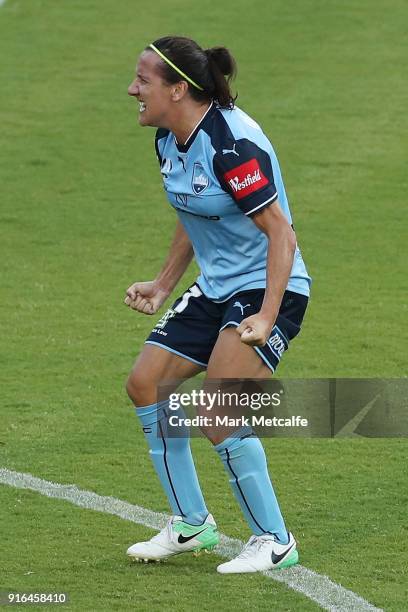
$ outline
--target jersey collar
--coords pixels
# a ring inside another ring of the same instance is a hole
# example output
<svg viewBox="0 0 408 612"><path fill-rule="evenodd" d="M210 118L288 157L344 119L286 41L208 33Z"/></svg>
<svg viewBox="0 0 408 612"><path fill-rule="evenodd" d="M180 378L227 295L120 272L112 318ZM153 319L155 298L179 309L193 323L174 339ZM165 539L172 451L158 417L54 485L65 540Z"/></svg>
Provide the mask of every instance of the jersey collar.
<svg viewBox="0 0 408 612"><path fill-rule="evenodd" d="M207 119L208 119L210 115L210 111L216 107L213 101L210 105L188 137L185 144L180 144L174 135L174 140L177 148L179 152L187 152L193 142L194 142L195 138Z"/></svg>

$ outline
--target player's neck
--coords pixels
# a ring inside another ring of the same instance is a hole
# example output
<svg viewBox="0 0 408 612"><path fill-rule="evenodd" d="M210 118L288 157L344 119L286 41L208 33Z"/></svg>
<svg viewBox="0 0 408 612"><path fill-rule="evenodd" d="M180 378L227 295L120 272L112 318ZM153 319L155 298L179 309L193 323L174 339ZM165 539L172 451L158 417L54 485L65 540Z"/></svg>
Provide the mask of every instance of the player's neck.
<svg viewBox="0 0 408 612"><path fill-rule="evenodd" d="M211 106L212 102L206 102L202 104L189 105L183 108L181 106L176 114L172 123L172 127L169 128L174 134L178 143L182 145L186 144L186 143Z"/></svg>

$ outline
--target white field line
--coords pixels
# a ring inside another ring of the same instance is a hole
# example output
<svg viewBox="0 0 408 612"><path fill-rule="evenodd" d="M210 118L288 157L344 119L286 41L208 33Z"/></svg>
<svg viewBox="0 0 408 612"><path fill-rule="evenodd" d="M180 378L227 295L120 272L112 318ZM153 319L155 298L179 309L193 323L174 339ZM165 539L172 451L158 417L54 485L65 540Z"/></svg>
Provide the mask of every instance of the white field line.
<svg viewBox="0 0 408 612"><path fill-rule="evenodd" d="M93 492L82 490L73 485L64 485L47 481L31 475L10 470L6 468L0 468L0 482L16 488L33 490L47 497L65 500L77 506L117 516L123 519L157 530L164 527L169 517L164 514L154 512L143 507L137 506L113 497L101 496ZM327 576L319 574L300 565L280 571L266 571L262 573L267 577L282 583L312 600L324 609L333 612L382 612L382 610L372 605L364 599L353 592L330 580ZM229 559L236 555L242 548L243 544L240 540L230 538L221 534L220 543L216 550L216 554Z"/></svg>

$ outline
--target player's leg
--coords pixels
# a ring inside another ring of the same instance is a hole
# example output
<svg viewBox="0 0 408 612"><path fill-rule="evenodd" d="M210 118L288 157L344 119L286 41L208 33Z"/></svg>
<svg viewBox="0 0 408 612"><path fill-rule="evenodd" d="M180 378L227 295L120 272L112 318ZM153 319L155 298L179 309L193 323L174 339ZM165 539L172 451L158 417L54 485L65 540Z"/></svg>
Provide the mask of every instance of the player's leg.
<svg viewBox="0 0 408 612"><path fill-rule="evenodd" d="M292 535L288 534L268 471L264 449L259 439L248 426L221 441L219 431L208 432L215 449L219 455L229 476L229 480L235 496L252 531L253 535L239 556L231 561L220 565L217 569L221 573L238 573L251 572L293 565L298 559L295 542ZM228 328L221 332L212 354L207 371L208 378L244 378L249 379L270 378L272 372L258 356L253 348L242 343L236 329Z"/></svg>
<svg viewBox="0 0 408 612"><path fill-rule="evenodd" d="M136 408L136 412L142 422L143 431L150 448L150 454L174 515L166 528L148 542L140 543L129 548L128 553L131 557L157 560L189 550L210 549L219 541L214 520L207 510L200 487L191 453L188 428L178 427L178 437L166 436L169 415L168 402L164 397L159 403L158 386L164 382L167 396L174 391L180 379L190 378L205 368L217 336L217 325L212 322L211 306L198 288L193 286L180 297L156 324L130 374L126 388Z"/></svg>
<svg viewBox="0 0 408 612"><path fill-rule="evenodd" d="M198 364L171 352L164 347L151 344L145 344L130 373L126 385L126 391L136 407L149 405L157 402L158 387L162 384L167 385L182 379L187 379L194 376L206 368Z"/></svg>
<svg viewBox="0 0 408 612"><path fill-rule="evenodd" d="M207 433L220 457L228 474L234 493L251 528L253 535L240 555L230 562L221 565L217 570L221 573L235 573L287 567L296 563L298 559L295 539L287 531L268 472L265 454L261 442L250 429L225 437L216 431ZM242 343L235 329L243 318L259 310L263 295L253 291L240 296L240 302L233 298L226 308L222 330L212 352L207 371L207 378L268 379L275 370L284 352L288 347L289 340L295 337L299 330L307 304L307 298L290 292L285 293L279 314L268 343L263 347L255 349Z"/></svg>
<svg viewBox="0 0 408 612"><path fill-rule="evenodd" d="M160 560L179 553L203 548L210 549L219 541L213 516L208 513L198 480L190 448L188 428L180 438L166 437L168 410L168 401L157 402L157 391L159 384L192 377L204 368L196 364L155 345L146 344L132 370L127 383L127 391L136 407L136 412L141 421L143 430L156 471L171 506L173 515L166 527L149 541L136 543L128 549L127 554L135 560Z"/></svg>
<svg viewBox="0 0 408 612"><path fill-rule="evenodd" d="M236 496L244 512L246 518L254 534L259 535L267 533L277 535L283 542L287 543L287 532L271 482L268 474L265 455L261 442L247 427L242 436L233 435L224 439L223 433L216 427L209 435L227 470ZM214 348L207 371L207 378L224 378L267 379L271 377L271 371L256 354L253 348L242 343L238 334L234 328L227 328L220 333L219 339Z"/></svg>

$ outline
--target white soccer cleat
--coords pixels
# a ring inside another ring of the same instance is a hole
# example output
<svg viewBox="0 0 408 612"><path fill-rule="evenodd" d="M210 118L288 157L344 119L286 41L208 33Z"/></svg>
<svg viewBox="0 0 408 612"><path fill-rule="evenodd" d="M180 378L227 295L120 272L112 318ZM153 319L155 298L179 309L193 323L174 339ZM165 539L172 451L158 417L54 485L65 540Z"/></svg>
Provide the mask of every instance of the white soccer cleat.
<svg viewBox="0 0 408 612"><path fill-rule="evenodd" d="M219 538L216 524L211 514L209 514L203 524L197 526L191 525L183 521L181 516L173 516L162 530L148 541L137 543L127 549L127 555L137 561L159 561L184 552L193 552L197 553L201 550L211 551L218 544Z"/></svg>
<svg viewBox="0 0 408 612"><path fill-rule="evenodd" d="M277 541L273 535L250 536L251 537L239 555L230 561L222 564L217 567L217 571L222 574L237 573L245 573L285 568L298 563L298 553L296 549L296 542L292 534L288 533L289 539L288 544L282 544Z"/></svg>

